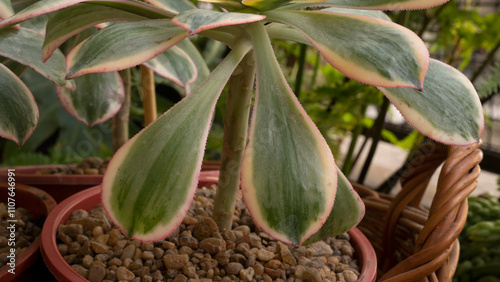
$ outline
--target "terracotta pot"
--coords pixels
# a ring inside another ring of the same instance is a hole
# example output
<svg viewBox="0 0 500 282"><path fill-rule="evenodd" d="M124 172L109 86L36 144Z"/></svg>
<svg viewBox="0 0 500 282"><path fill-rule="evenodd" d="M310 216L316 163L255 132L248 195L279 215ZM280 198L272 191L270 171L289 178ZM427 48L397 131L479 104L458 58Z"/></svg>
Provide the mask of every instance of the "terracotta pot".
<svg viewBox="0 0 500 282"><path fill-rule="evenodd" d="M101 201L101 186L96 186L74 195L65 200L56 207L53 212L47 219L42 232L42 248L41 246L42 255L47 266L54 276L60 281L76 282L77 281L87 281L73 270L64 260L57 247L56 237L58 226L65 223L73 211L80 209L88 211L97 206ZM356 227L348 232L351 239L351 243L360 257L357 258L362 266L360 278L358 281L367 282L375 281L377 265L377 261L373 247L368 240ZM199 186L216 184L218 177L218 171L202 171L200 177Z"/></svg>
<svg viewBox="0 0 500 282"><path fill-rule="evenodd" d="M36 172L45 169L55 169L64 165L36 165L34 166L29 166L9 167L15 169L16 173L16 182L37 187L45 191L53 197L58 203L70 196L85 189L98 185L102 182L103 175L37 175ZM0 171L0 176L4 176L7 175L7 168L2 168Z"/></svg>
<svg viewBox="0 0 500 282"><path fill-rule="evenodd" d="M32 267L37 261L41 261L40 248L41 236L39 235L26 250L16 257L15 262L15 275L7 271L11 268L8 265L0 269L0 281L37 281L40 276L35 276L40 274L40 270L36 271L32 271ZM22 207L27 209L33 214L34 218L46 218L49 214L56 206L55 200L47 193L39 189L16 183L14 193L14 197L16 208ZM10 187L7 183L3 182L0 185L0 202L8 203L9 192L8 188Z"/></svg>
<svg viewBox="0 0 500 282"><path fill-rule="evenodd" d="M68 197L85 189L98 185L102 183L103 175L39 175L35 172L46 169L50 170L65 166L55 164L53 165L40 165L28 166L8 167L16 170L16 183L34 186L43 190L50 194L58 203L62 201ZM215 161L204 161L202 165L202 171L214 171L219 169L219 163ZM4 179L6 177L8 168L0 168L0 179Z"/></svg>

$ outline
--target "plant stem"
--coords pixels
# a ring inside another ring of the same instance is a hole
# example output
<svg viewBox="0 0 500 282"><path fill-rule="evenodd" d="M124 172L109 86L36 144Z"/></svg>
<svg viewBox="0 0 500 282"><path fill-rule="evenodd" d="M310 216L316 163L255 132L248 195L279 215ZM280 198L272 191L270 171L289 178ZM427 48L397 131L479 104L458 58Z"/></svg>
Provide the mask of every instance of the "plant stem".
<svg viewBox="0 0 500 282"><path fill-rule="evenodd" d="M295 84L295 88L294 92L297 97L300 97L300 92L302 85L304 73L304 68L306 57L307 45L301 43L300 47L300 51L298 63L298 70L296 75Z"/></svg>
<svg viewBox="0 0 500 282"><path fill-rule="evenodd" d="M131 73L130 69L126 69L119 72L123 82L125 93L123 104L117 113L112 120L113 151L116 152L124 143L128 141L129 137L129 119L131 100Z"/></svg>
<svg viewBox="0 0 500 282"><path fill-rule="evenodd" d="M154 75L152 70L143 65L140 65L141 81L143 96L144 117L145 125L146 126L153 122L157 118L156 99L155 92Z"/></svg>
<svg viewBox="0 0 500 282"><path fill-rule="evenodd" d="M358 179L358 183L363 184L376 150L378 143L380 140L385 118L390 104L390 101L384 96L383 102L381 106L379 114L373 125L374 131L372 138L372 143L367 157L364 164L361 172Z"/></svg>
<svg viewBox="0 0 500 282"><path fill-rule="evenodd" d="M363 125L364 114L366 111L367 106L365 103L362 107L361 111L361 115L359 119L356 123L352 136L349 148L343 163L342 171L346 177L349 177L349 175L354 164L354 162L353 157L358 138L361 134L364 126Z"/></svg>
<svg viewBox="0 0 500 282"><path fill-rule="evenodd" d="M253 54L248 54L242 61L230 79L225 112L223 147L219 179L217 191L214 201L214 219L221 230L231 230L233 216L234 212L237 193L240 181L240 171L243 154L247 139L248 124L255 73L254 61Z"/></svg>

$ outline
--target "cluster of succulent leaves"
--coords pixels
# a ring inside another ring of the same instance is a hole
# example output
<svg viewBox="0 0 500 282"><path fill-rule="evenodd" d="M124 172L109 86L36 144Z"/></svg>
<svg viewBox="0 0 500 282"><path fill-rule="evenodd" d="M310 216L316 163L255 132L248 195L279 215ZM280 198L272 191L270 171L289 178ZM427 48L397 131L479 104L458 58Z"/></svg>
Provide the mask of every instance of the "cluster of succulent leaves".
<svg viewBox="0 0 500 282"><path fill-rule="evenodd" d="M469 197L468 202L469 209L466 224L462 232L459 237L461 248L459 261L453 281L497 281L500 274L500 248L499 244L500 240L500 202L499 198L487 193L476 196Z"/></svg>
<svg viewBox="0 0 500 282"><path fill-rule="evenodd" d="M121 91L117 71L143 63L184 86L189 94L145 129L136 135L115 154L104 177L102 195L103 203L112 220L130 237L141 240L152 241L164 238L180 224L191 202L196 186L206 141L216 103L227 82L238 85L237 77L242 74L256 75L255 99L246 147L242 159L236 162L236 174L241 175L241 190L248 209L261 229L278 239L296 245L311 242L346 231L359 222L364 214L364 205L336 165L330 148L289 87L272 48L271 39L291 40L315 46L328 63L350 78L376 87L386 95L414 127L429 137L448 144L464 145L478 142L483 129L483 116L480 103L473 86L463 74L449 66L430 58L424 43L413 32L392 22L381 10L421 9L442 4L444 0L210 0L216 9L198 9L189 1L146 0L147 3L132 0L41 0L1 22L0 54L40 71L55 82L65 98L84 91L103 76L117 79L110 93L118 95ZM7 81L17 89L2 83L1 88L17 95L0 98L23 104L23 108L0 108L0 135L22 142L28 137L37 120L36 106L29 92L6 67L1 66L0 83ZM204 36L223 42L232 50L205 79L198 67L199 53L189 51L193 46L187 38L194 35ZM25 20L51 12L44 38L17 24ZM40 50L45 64L26 60L12 48L14 41ZM88 38L78 38L66 57L58 48L65 41L96 25L103 28ZM76 113L85 99L67 99L67 107ZM11 116L25 115L23 119L7 121L6 112ZM106 115L98 114L89 125L104 119ZM61 61L67 63L62 77L60 69ZM245 141L247 137L246 133L233 138ZM249 91L251 87L242 87L241 92ZM242 99L237 94L232 99Z"/></svg>

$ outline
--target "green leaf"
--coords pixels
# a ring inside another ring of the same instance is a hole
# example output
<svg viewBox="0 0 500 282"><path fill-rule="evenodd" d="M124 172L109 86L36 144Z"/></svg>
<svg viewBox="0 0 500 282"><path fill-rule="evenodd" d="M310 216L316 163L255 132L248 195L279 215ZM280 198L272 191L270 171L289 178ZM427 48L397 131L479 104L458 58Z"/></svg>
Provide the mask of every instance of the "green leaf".
<svg viewBox="0 0 500 282"><path fill-rule="evenodd" d="M0 0L0 20L6 19L14 14L14 11L10 0Z"/></svg>
<svg viewBox="0 0 500 282"><path fill-rule="evenodd" d="M74 81L65 79L66 68L64 55L58 49L51 58L44 63L42 60L40 53L43 43L43 36L36 32L25 28L17 29L11 28L8 28L0 30L0 55L11 59L22 64L30 67L52 81L59 85L73 90L75 86Z"/></svg>
<svg viewBox="0 0 500 282"><path fill-rule="evenodd" d="M191 203L196 187L206 141L217 99L233 71L252 46L247 42L243 42L234 48L205 81L192 93L182 100L125 144L115 155L109 165L103 180L102 193L103 204L110 217L129 238L147 241L156 241L166 237L170 233L174 231L181 222Z"/></svg>
<svg viewBox="0 0 500 282"><path fill-rule="evenodd" d="M12 72L2 64L0 64L0 100L2 101L0 104L0 136L12 140L21 146L32 133L38 121L38 109L34 97L24 83Z"/></svg>
<svg viewBox="0 0 500 282"><path fill-rule="evenodd" d="M429 54L425 45L419 37L408 29L388 21L362 16L319 11L270 11L265 13L269 19L277 20L292 26L301 32L321 53L330 64L345 75L353 79L370 85L386 87L408 87L421 89L429 59Z"/></svg>
<svg viewBox="0 0 500 282"><path fill-rule="evenodd" d="M249 136L249 142L245 151L242 164L241 182L242 192L246 204L255 222L265 232L282 241L299 245L318 230L328 217L333 205L337 184L336 167L333 156L324 138L304 110L291 90L281 70L264 27L257 23L251 25L250 32L254 45L257 68L257 90Z"/></svg>
<svg viewBox="0 0 500 282"><path fill-rule="evenodd" d="M121 10L126 11L149 18L170 18L175 15L175 14L139 1L131 0L41 0L17 13L13 16L0 22L0 27L11 25L21 22L34 17L55 11L83 2L116 8Z"/></svg>
<svg viewBox="0 0 500 282"><path fill-rule="evenodd" d="M169 48L189 35L183 28L179 27L167 20L146 20L142 21L115 23L101 30L77 46L68 54L67 59L68 72L67 77L72 78L86 73L95 72L106 72L124 69L137 65L149 60L162 53Z"/></svg>
<svg viewBox="0 0 500 282"><path fill-rule="evenodd" d="M117 72L88 74L75 78L76 90L72 91L61 87L57 87L57 93L62 105L71 115L90 126L103 122L115 115L120 108L123 102L125 93L122 80Z"/></svg>
<svg viewBox="0 0 500 282"><path fill-rule="evenodd" d="M51 14L47 24L45 40L42 51L42 57L45 62L60 45L73 36L86 29L100 23L127 20L142 20L146 19L142 16L113 8L90 4L82 3L59 10Z"/></svg>
<svg viewBox="0 0 500 282"><path fill-rule="evenodd" d="M482 108L479 98L471 82L459 71L437 60L431 60L425 79L423 92L405 88L379 88L396 107L410 124L423 134L434 140L447 144L460 145L465 145L478 142L484 128L484 120Z"/></svg>
<svg viewBox="0 0 500 282"><path fill-rule="evenodd" d="M148 68L150 68L160 75L171 80L179 85L183 87L187 87L187 85L195 81L197 74L197 69L195 64L188 54L180 48L175 45L161 54L150 60L144 63Z"/></svg>
<svg viewBox="0 0 500 282"><path fill-rule="evenodd" d="M302 3L293 5L293 8L299 8L315 6L330 6L351 8L355 8L377 10L405 10L424 9L434 7L445 3L450 0L328 0L317 4Z"/></svg>
<svg viewBox="0 0 500 282"><path fill-rule="evenodd" d="M338 179L337 186L337 192L335 198L335 202L331 212L327 220L318 232L313 235L304 243L305 245L344 233L357 225L362 219L365 213L365 207L363 202L348 180L337 167L337 175Z"/></svg>
<svg viewBox="0 0 500 282"><path fill-rule="evenodd" d="M174 0L176 1L168 0L144 0L147 2L154 6L155 6L176 14L183 11L191 9L196 9L196 6L189 1L187 0Z"/></svg>
<svg viewBox="0 0 500 282"><path fill-rule="evenodd" d="M266 17L262 15L228 12L222 12L200 9L186 11L179 14L172 19L172 22L188 30L190 35L206 30L222 26L234 25L260 21Z"/></svg>

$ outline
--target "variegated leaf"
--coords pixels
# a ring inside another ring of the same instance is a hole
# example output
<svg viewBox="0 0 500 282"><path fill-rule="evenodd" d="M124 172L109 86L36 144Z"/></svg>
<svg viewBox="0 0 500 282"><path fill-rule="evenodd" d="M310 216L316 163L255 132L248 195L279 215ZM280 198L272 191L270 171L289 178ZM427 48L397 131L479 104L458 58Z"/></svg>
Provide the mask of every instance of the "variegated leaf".
<svg viewBox="0 0 500 282"><path fill-rule="evenodd" d="M56 11L82 2L92 3L115 8L133 13L149 18L170 18L175 15L175 14L139 1L133 0L55 0L41 0L17 13L13 16L0 22L0 27L11 25L21 22L34 17Z"/></svg>
<svg viewBox="0 0 500 282"><path fill-rule="evenodd" d="M191 9L196 9L196 7L194 4L187 0L174 0L176 1L168 0L144 0L149 3L151 3L150 4L168 11L172 13L176 14L183 11Z"/></svg>
<svg viewBox="0 0 500 282"><path fill-rule="evenodd" d="M102 193L103 204L110 217L115 223L128 237L144 241L156 241L166 237L178 227L187 212L196 189L206 141L217 99L233 71L252 46L246 42L236 46L203 83L192 93L183 99L155 121L131 139L117 151L110 163L103 180Z"/></svg>
<svg viewBox="0 0 500 282"><path fill-rule="evenodd" d="M58 97L66 110L72 115L86 124L90 126L103 122L115 115L120 108L124 100L125 90L120 75L116 72L88 74L75 78L76 90L72 91L61 87L56 88Z"/></svg>
<svg viewBox="0 0 500 282"><path fill-rule="evenodd" d="M70 7L59 10L51 14L46 29L46 34L42 52L42 57L44 61L48 59L57 48L68 39L82 31L99 23L107 22L133 20L142 20L147 19L142 16L113 8L90 4L82 3Z"/></svg>
<svg viewBox="0 0 500 282"><path fill-rule="evenodd" d="M459 71L439 61L432 59L425 78L423 91L405 88L392 89L386 88L379 88L396 107L410 124L423 134L434 140L447 144L460 145L465 145L478 142L484 128L484 120L482 108L479 98L471 82Z"/></svg>
<svg viewBox="0 0 500 282"><path fill-rule="evenodd" d="M205 80L208 75L209 75L210 71L205 60L196 47L189 39L185 39L181 41L175 45L180 48L189 55L190 58L192 59L197 70L197 76L194 82L191 83L186 86L186 93L189 93L203 81Z"/></svg>
<svg viewBox="0 0 500 282"><path fill-rule="evenodd" d="M328 217L333 206L337 184L336 167L333 156L326 142L317 128L302 107L288 85L275 56L265 29L259 22L251 25L250 33L253 41L257 67L257 90L249 136L249 142L243 156L241 178L242 193L247 207L255 222L264 231L273 237L282 241L298 245L305 241L308 237L317 232Z"/></svg>
<svg viewBox="0 0 500 282"><path fill-rule="evenodd" d="M282 22L294 27L306 36L329 63L350 78L370 85L386 87L408 87L422 89L422 84L429 61L429 53L424 43L415 33L401 26L388 21L369 17L320 11L270 11L265 13L268 18Z"/></svg>
<svg viewBox="0 0 500 282"><path fill-rule="evenodd" d="M219 7L228 11L236 11L241 10L246 8L245 6L241 4L240 0L199 0L199 2L205 2L212 3Z"/></svg>
<svg viewBox="0 0 500 282"><path fill-rule="evenodd" d="M32 133L38 121L38 107L32 94L26 86L15 74L2 64L0 64L0 136L12 140L21 146Z"/></svg>
<svg viewBox="0 0 500 282"><path fill-rule="evenodd" d="M180 48L175 45L161 54L150 60L144 63L147 67L152 69L158 74L166 78L171 80L177 84L183 87L187 87L187 85L195 81L197 74L197 69L195 64L188 54Z"/></svg>
<svg viewBox="0 0 500 282"><path fill-rule="evenodd" d="M450 0L328 0L317 4L304 3L292 5L294 9L315 6L330 6L352 8L362 9L379 10L405 10L424 9L433 7L438 6L445 3Z"/></svg>
<svg viewBox="0 0 500 282"><path fill-rule="evenodd" d="M261 15L243 13L223 12L201 9L195 9L183 12L179 14L172 19L172 22L189 31L190 35L206 30L222 26L234 25L260 21L266 17Z"/></svg>
<svg viewBox="0 0 500 282"><path fill-rule="evenodd" d="M44 63L41 57L41 50L43 43L43 37L38 32L23 28L19 29L9 28L0 30L0 55L11 59L32 68L39 73L57 84L66 88L74 89L75 85L72 80L66 80L65 77L66 69L64 56L61 51L57 50L51 58Z"/></svg>
<svg viewBox="0 0 500 282"><path fill-rule="evenodd" d="M309 238L304 244L306 245L338 235L348 231L359 223L362 219L365 213L365 206L359 195L357 193L353 188L349 181L337 167L338 182L337 183L337 191L333 208L327 220L320 230Z"/></svg>
<svg viewBox="0 0 500 282"><path fill-rule="evenodd" d="M122 22L113 24L101 30L88 39L82 42L73 49L67 56L67 77L72 78L86 73L97 72L106 72L124 69L137 65L149 60L162 53L169 48L188 36L188 32L167 20L144 20L146 21Z"/></svg>
<svg viewBox="0 0 500 282"><path fill-rule="evenodd" d="M10 0L0 0L0 20L6 19L14 14L14 11Z"/></svg>
<svg viewBox="0 0 500 282"><path fill-rule="evenodd" d="M391 21L390 17L388 15L381 11L367 10L356 9L340 8L326 8L321 11L337 13L354 15L371 17L389 21Z"/></svg>

